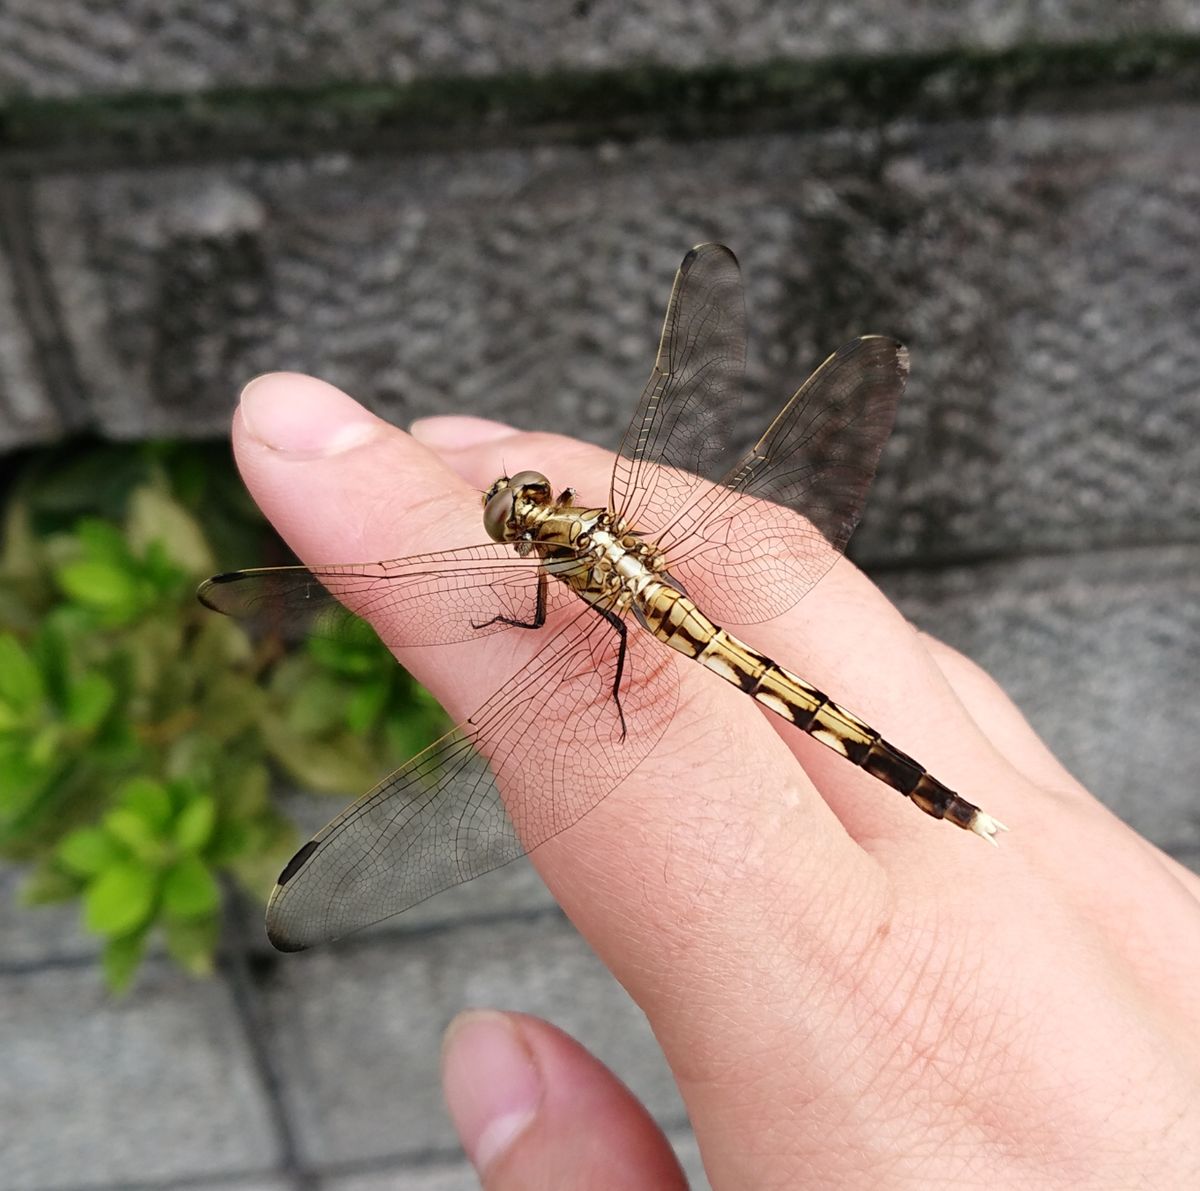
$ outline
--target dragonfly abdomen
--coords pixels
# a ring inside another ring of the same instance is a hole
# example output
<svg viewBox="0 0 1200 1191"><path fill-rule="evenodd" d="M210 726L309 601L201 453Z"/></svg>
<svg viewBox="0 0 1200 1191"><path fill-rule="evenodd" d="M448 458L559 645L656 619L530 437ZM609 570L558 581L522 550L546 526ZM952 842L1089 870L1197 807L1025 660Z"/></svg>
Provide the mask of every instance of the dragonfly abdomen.
<svg viewBox="0 0 1200 1191"><path fill-rule="evenodd" d="M1003 825L938 780L918 762L894 746L855 714L840 706L816 688L707 619L689 598L673 588L659 586L639 611L645 626L672 648L692 658L769 709L903 795L932 817L946 820L992 841Z"/></svg>

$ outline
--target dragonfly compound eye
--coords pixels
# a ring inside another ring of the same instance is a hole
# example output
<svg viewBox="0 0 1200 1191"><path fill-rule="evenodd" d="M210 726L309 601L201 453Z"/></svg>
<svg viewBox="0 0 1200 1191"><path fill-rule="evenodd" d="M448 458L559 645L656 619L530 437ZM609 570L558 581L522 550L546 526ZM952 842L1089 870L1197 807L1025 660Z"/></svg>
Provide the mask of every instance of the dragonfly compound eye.
<svg viewBox="0 0 1200 1191"><path fill-rule="evenodd" d="M508 481L511 488L519 493L522 489L534 489L533 493L526 490L525 497L539 504L548 503L551 493L549 481L544 475L535 471L524 471L516 474Z"/></svg>
<svg viewBox="0 0 1200 1191"><path fill-rule="evenodd" d="M491 539L500 542L506 541L506 528L513 512L514 492L511 488L503 487L489 498L485 506L483 517L484 526Z"/></svg>

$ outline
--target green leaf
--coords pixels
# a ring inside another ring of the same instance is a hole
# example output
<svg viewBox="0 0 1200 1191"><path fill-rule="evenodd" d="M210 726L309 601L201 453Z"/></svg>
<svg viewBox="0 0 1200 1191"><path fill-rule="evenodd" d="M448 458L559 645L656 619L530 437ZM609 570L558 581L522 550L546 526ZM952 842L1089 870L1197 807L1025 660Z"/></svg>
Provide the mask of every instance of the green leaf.
<svg viewBox="0 0 1200 1191"><path fill-rule="evenodd" d="M37 766L50 767L59 752L62 744L63 730L59 723L50 723L45 725L31 737L28 743L28 755Z"/></svg>
<svg viewBox="0 0 1200 1191"><path fill-rule="evenodd" d="M42 619L30 648L42 677L47 696L59 707L67 701L67 689L73 661L77 654L67 639L66 624L52 612Z"/></svg>
<svg viewBox="0 0 1200 1191"><path fill-rule="evenodd" d="M215 915L206 918L191 920L170 919L165 922L165 936L168 953L193 976L210 976L214 967L213 959L218 935L219 923Z"/></svg>
<svg viewBox="0 0 1200 1191"><path fill-rule="evenodd" d="M56 579L64 594L85 606L128 617L138 609L138 584L136 576L116 563L89 559L83 559L61 565L56 572Z"/></svg>
<svg viewBox="0 0 1200 1191"><path fill-rule="evenodd" d="M153 911L157 894L158 874L147 867L131 860L108 868L89 885L84 897L84 921L87 928L94 933L112 937L128 934L147 922Z"/></svg>
<svg viewBox="0 0 1200 1191"><path fill-rule="evenodd" d="M310 655L322 668L347 677L362 677L377 672L384 660L395 666L395 660L384 648L372 629L366 623L337 609L323 614L313 633L307 638L306 647Z"/></svg>
<svg viewBox="0 0 1200 1191"><path fill-rule="evenodd" d="M226 865L243 854L251 843L251 833L245 823L231 821L223 821L216 827L209 853L210 859L215 863Z"/></svg>
<svg viewBox="0 0 1200 1191"><path fill-rule="evenodd" d="M100 647L107 655L109 651L107 643L101 644L96 641L97 612L70 602L61 602L48 610L43 623L43 631L37 643L43 674L62 684L73 660L91 648Z"/></svg>
<svg viewBox="0 0 1200 1191"><path fill-rule="evenodd" d="M264 737L271 756L290 775L310 790L348 795L360 790L378 778L378 767L361 740L346 733L340 738L329 741L315 739L308 735L291 731L289 726L281 725L269 718L264 720Z"/></svg>
<svg viewBox="0 0 1200 1191"><path fill-rule="evenodd" d="M120 528L110 520L94 517L80 519L74 526L74 535L82 547L86 556L95 561L108 562L121 569L127 569L131 556L125 537Z"/></svg>
<svg viewBox="0 0 1200 1191"><path fill-rule="evenodd" d="M29 907L59 903L77 898L80 891L78 881L59 869L50 865L43 865L33 873L21 888L20 897L21 904Z"/></svg>
<svg viewBox="0 0 1200 1191"><path fill-rule="evenodd" d="M124 854L118 843L108 832L96 827L84 827L69 833L58 845L57 856L62 865L76 875L86 877L95 876L120 861Z"/></svg>
<svg viewBox="0 0 1200 1191"><path fill-rule="evenodd" d="M129 808L120 807L109 812L104 816L103 825L106 831L132 851L140 860L153 864L162 854L162 840L149 822L136 811Z"/></svg>
<svg viewBox="0 0 1200 1191"><path fill-rule="evenodd" d="M318 734L341 722L347 691L346 685L331 675L316 674L291 691L286 708L287 723L292 731L307 735Z"/></svg>
<svg viewBox="0 0 1200 1191"><path fill-rule="evenodd" d="M116 696L115 686L99 671L89 671L70 684L67 691L66 710L66 719L71 726L84 731L88 731L98 726L114 703Z"/></svg>
<svg viewBox="0 0 1200 1191"><path fill-rule="evenodd" d="M211 838L216 821L216 803L210 796L197 796L190 801L177 816L174 826L174 835L177 846L185 851L197 853L203 850Z"/></svg>
<svg viewBox="0 0 1200 1191"><path fill-rule="evenodd" d="M7 577L27 578L37 573L41 559L40 545L34 535L28 501L25 495L15 496L10 494L4 518L3 530L0 534L0 572Z"/></svg>
<svg viewBox="0 0 1200 1191"><path fill-rule="evenodd" d="M136 489L131 497L127 525L129 543L136 554L145 555L152 543L159 542L171 560L190 574L203 575L217 569L203 530L194 517L165 491L156 485L145 485Z"/></svg>
<svg viewBox="0 0 1200 1191"><path fill-rule="evenodd" d="M11 633L0 633L0 701L17 712L28 712L36 709L43 697L44 691L41 676L35 663L29 654Z"/></svg>
<svg viewBox="0 0 1200 1191"><path fill-rule="evenodd" d="M265 702L265 693L243 674L222 669L211 676L203 675L206 686L195 701L201 714L206 734L219 740L228 740L254 726Z"/></svg>
<svg viewBox="0 0 1200 1191"><path fill-rule="evenodd" d="M241 764L231 786L236 799L233 805L237 813L243 817L268 809L271 776L267 766L261 763Z"/></svg>
<svg viewBox="0 0 1200 1191"><path fill-rule="evenodd" d="M386 705L390 691L390 683L387 678L382 677L371 681L365 680L356 687L345 704L344 719L347 725L355 732L366 732L373 726Z"/></svg>
<svg viewBox="0 0 1200 1191"><path fill-rule="evenodd" d="M210 684L219 675L225 674L243 685L260 689L244 672L245 666L251 661L254 651L248 634L238 622L229 617L208 614L206 610L200 609L200 619L191 643L190 656L198 675Z"/></svg>
<svg viewBox="0 0 1200 1191"><path fill-rule="evenodd" d="M140 964L144 954L147 932L143 930L134 933L110 939L104 949L102 961L106 984L111 992L115 994L123 993L128 987Z"/></svg>
<svg viewBox="0 0 1200 1191"><path fill-rule="evenodd" d="M170 557L163 542L156 540L149 543L140 562L140 569L146 599L160 602L165 598L173 598L176 589L187 580L188 573ZM193 577L202 572L193 572Z"/></svg>
<svg viewBox="0 0 1200 1191"><path fill-rule="evenodd" d="M436 740L447 728L447 719L439 707L436 715L429 713L399 715L386 721L383 726L383 738L386 743L391 761L403 761L417 754Z"/></svg>
<svg viewBox="0 0 1200 1191"><path fill-rule="evenodd" d="M173 818L173 811L170 794L163 783L143 775L129 779L120 786L116 793L116 798L121 806L136 813L158 835L163 835Z"/></svg>
<svg viewBox="0 0 1200 1191"><path fill-rule="evenodd" d="M216 881L208 867L196 856L188 856L180 860L167 871L163 886L163 906L168 916L182 919L195 918L215 912L220 902L220 892Z"/></svg>
<svg viewBox="0 0 1200 1191"><path fill-rule="evenodd" d="M46 813L46 796L56 774L55 766L37 762L25 741L13 743L0 740L0 843L8 853L22 854L26 836L31 832L35 833Z"/></svg>

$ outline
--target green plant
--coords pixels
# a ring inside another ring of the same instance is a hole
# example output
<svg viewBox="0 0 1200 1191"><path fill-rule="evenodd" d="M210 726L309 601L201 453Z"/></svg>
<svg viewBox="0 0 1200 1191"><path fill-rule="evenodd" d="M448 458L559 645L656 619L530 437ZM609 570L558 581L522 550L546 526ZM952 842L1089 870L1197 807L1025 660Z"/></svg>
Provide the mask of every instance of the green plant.
<svg viewBox="0 0 1200 1191"><path fill-rule="evenodd" d="M292 643L251 639L239 624L200 608L194 596L197 581L232 560L251 561L271 538L245 498L226 454L207 447L155 445L124 448L97 446L33 457L6 494L0 554L0 855L32 867L23 895L31 903L81 898L84 926L104 939L103 964L110 988L127 986L156 928L173 958L194 974L210 971L218 938L224 877L264 896L295 840L271 796L271 762L307 788L349 795L360 791L438 732L441 709L398 667L367 627Z"/></svg>

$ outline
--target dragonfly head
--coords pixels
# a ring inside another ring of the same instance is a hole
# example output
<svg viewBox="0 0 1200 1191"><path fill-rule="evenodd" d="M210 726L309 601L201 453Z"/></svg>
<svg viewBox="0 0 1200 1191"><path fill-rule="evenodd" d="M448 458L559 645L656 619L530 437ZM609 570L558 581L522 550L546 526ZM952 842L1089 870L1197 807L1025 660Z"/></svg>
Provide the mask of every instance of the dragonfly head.
<svg viewBox="0 0 1200 1191"><path fill-rule="evenodd" d="M548 479L540 473L533 471L522 471L511 477L501 477L494 482L483 497L484 511L483 519L485 528L491 538L499 542L516 540L526 532L521 522L522 505L544 506L551 502L551 488Z"/></svg>

